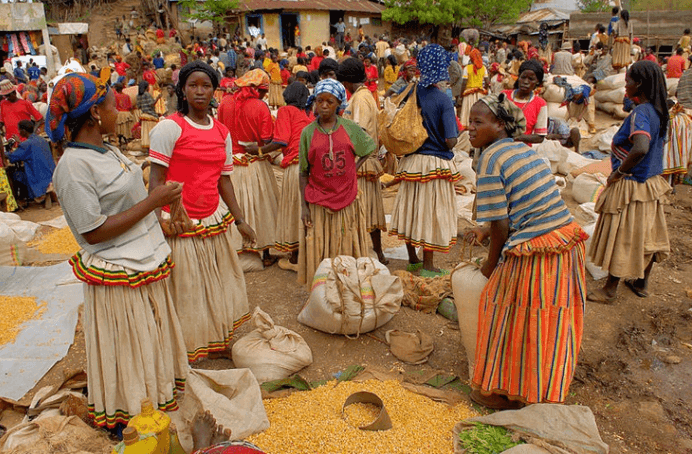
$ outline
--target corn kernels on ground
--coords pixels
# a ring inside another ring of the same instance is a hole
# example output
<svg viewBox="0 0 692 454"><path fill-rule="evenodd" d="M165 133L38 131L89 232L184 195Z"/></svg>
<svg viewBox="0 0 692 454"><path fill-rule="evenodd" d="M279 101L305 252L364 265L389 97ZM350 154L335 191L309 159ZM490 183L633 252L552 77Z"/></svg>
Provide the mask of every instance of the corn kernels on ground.
<svg viewBox="0 0 692 454"><path fill-rule="evenodd" d="M344 416L349 424L355 427L360 427L368 425L375 421L379 415L380 409L373 404L367 403L355 403L348 406L344 410Z"/></svg>
<svg viewBox="0 0 692 454"><path fill-rule="evenodd" d="M336 384L335 380L309 392L295 392L285 398L264 400L271 427L264 432L251 436L247 440L255 444L268 454L303 454L308 453L331 454L361 454L368 453L391 454L448 454L454 451L452 427L461 420L478 415L468 404L464 403L451 407L406 390L398 381L384 381L371 380L363 382L344 382ZM341 417L342 406L348 395L359 391L368 391L377 394L383 401L393 425L392 429L385 431L363 431L354 427Z"/></svg>
<svg viewBox="0 0 692 454"><path fill-rule="evenodd" d="M40 305L38 305L35 297L25 297L0 295L0 326L0 345L14 342L20 330L22 324L29 320L39 318L45 310L45 301Z"/></svg>
<svg viewBox="0 0 692 454"><path fill-rule="evenodd" d="M46 235L42 236L39 240L28 243L28 246L34 247L40 252L44 254L59 254L72 255L76 253L81 249L73 235L69 227L64 227L53 231Z"/></svg>

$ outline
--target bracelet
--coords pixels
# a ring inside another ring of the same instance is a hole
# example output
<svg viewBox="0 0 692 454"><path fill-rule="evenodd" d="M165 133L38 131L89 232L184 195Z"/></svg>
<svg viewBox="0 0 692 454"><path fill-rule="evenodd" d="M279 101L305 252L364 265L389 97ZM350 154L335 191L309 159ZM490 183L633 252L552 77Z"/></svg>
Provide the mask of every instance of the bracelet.
<svg viewBox="0 0 692 454"><path fill-rule="evenodd" d="M236 219L234 222L235 225L238 226L244 223L245 221L242 219Z"/></svg>
<svg viewBox="0 0 692 454"><path fill-rule="evenodd" d="M263 156L263 152L262 147L259 147L258 150L258 156L262 157Z"/></svg>
<svg viewBox="0 0 692 454"><path fill-rule="evenodd" d="M625 173L620 170L620 168L619 166L616 170L616 173L620 174L622 176L630 176L633 174L629 173Z"/></svg>

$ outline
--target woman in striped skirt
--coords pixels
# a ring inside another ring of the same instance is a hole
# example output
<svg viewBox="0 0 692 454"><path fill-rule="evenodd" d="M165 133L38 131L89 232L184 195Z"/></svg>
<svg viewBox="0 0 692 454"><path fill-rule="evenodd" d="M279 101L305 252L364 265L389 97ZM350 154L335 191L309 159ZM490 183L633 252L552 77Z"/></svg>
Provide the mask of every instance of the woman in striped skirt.
<svg viewBox="0 0 692 454"><path fill-rule="evenodd" d="M562 402L567 394L574 372L583 332L583 318L586 295L584 242L587 236L575 222L561 198L549 168L533 149L513 139L524 133L525 119L522 112L504 94L487 96L475 104L470 115L469 132L471 145L482 150L478 163L476 209L477 221L487 223L467 235L467 241L490 239L489 256L480 270L489 280L483 291L480 302L475 367L472 382L476 388L470 396L474 401L487 407L499 409L516 408L523 403Z"/></svg>

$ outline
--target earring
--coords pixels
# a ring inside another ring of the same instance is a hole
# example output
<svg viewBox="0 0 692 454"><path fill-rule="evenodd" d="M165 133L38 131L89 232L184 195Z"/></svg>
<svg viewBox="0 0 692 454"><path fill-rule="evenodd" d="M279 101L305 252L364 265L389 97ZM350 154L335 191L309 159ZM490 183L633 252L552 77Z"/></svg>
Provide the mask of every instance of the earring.
<svg viewBox="0 0 692 454"><path fill-rule="evenodd" d="M99 128L101 125L102 127L102 122L100 118L98 121Z"/></svg>

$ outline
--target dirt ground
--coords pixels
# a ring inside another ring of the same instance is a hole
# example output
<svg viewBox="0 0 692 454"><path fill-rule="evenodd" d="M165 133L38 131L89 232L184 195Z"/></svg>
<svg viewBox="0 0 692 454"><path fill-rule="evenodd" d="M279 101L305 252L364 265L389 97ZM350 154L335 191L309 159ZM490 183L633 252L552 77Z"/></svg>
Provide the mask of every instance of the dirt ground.
<svg viewBox="0 0 692 454"><path fill-rule="evenodd" d="M677 191L666 211L672 250L669 259L655 266L652 276L651 297L640 299L624 286L620 288L617 300L613 305L587 303L584 338L575 377L566 403L586 405L593 409L603 440L611 446L611 453L692 453L692 389L689 382L692 371L692 186L677 186ZM313 351L314 363L299 373L309 381L327 379L350 365L359 364L400 371L437 370L468 380L467 362L457 325L437 314L425 314L403 307L390 323L373 332L354 339L321 333L298 323L296 317L308 297L306 289L296 283L296 275L275 265L263 271L245 274L251 311L257 305L271 315L277 324L290 328L303 336ZM391 355L384 341L384 331L390 329L409 331L421 330L433 336L435 349L425 366L404 365ZM26 404L35 391L43 386L61 381L65 373L85 366L83 333L79 324L75 342L64 359L60 361L21 402ZM457 245L450 254L436 254L436 265L450 270L459 262L460 249ZM59 207L47 212L41 208L33 208L19 214L28 221L54 218L59 212ZM194 367L219 369L233 367L231 359L203 360ZM0 417L0 424L11 426L19 422L20 414L7 409ZM385 195L385 210L390 213L395 193L389 190ZM405 269L405 260L390 260L390 270ZM569 188L562 194L570 207L576 206ZM398 240L386 236L385 248L402 245ZM253 329L248 322L237 333L236 339ZM589 289L602 285L589 277Z"/></svg>

